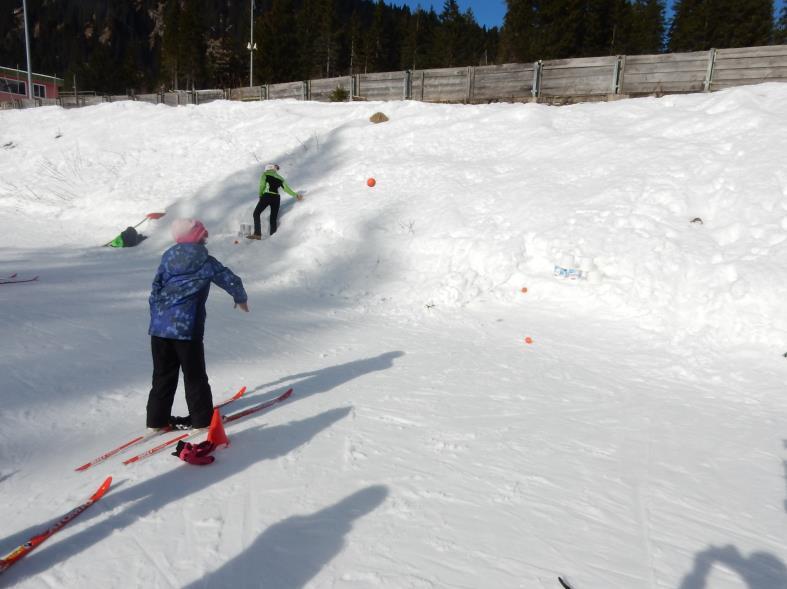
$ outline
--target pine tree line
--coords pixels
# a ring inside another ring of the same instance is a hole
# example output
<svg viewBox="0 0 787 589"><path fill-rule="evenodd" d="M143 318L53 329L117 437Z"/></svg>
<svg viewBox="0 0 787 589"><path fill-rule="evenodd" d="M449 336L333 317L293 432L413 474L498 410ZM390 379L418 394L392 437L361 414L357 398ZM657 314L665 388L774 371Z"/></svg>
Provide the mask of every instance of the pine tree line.
<svg viewBox="0 0 787 589"><path fill-rule="evenodd" d="M507 11L501 37L499 58L508 61L524 61L623 54L638 54L697 51L718 48L742 47L784 43L787 38L787 6L783 10L778 22L774 22L774 0L675 0L670 23L665 18L666 7L665 0L507 0Z"/></svg>
<svg viewBox="0 0 787 589"><path fill-rule="evenodd" d="M33 71L65 77L67 89L76 78L79 88L107 93L244 86L249 84L249 58L254 58L254 84L273 83L374 72L490 64L576 57L703 50L713 47L735 47L787 43L787 6L774 22L774 0L676 0L670 22L666 20L665 0L507 0L507 13L501 29L480 27L471 10L462 11L455 0L444 0L441 12L388 5L380 0L27 0ZM25 68L24 37L21 0L13 0L0 7L0 66ZM254 49L250 49L252 5L254 12Z"/></svg>

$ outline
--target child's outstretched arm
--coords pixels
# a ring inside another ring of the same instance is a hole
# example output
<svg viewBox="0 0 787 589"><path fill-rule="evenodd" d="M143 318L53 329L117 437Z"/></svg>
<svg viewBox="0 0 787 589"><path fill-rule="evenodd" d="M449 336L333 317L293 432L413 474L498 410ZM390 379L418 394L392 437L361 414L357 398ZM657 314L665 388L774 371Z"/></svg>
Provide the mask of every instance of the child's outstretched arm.
<svg viewBox="0 0 787 589"><path fill-rule="evenodd" d="M248 311L247 302L248 298L241 279L228 268L224 266L210 255L208 262L210 264L212 273L211 281L231 295L236 306L240 306L244 311Z"/></svg>

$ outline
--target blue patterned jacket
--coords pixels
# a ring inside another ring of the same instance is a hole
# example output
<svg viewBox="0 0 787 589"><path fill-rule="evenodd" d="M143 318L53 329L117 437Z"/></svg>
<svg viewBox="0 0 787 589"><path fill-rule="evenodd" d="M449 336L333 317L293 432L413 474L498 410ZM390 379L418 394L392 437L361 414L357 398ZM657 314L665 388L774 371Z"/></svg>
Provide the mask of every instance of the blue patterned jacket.
<svg viewBox="0 0 787 589"><path fill-rule="evenodd" d="M210 255L203 244L184 243L174 245L164 253L152 285L152 289L149 299L151 320L148 334L153 336L181 340L202 340L206 315L205 305L212 282L229 293L236 304L247 303L247 296L240 278Z"/></svg>

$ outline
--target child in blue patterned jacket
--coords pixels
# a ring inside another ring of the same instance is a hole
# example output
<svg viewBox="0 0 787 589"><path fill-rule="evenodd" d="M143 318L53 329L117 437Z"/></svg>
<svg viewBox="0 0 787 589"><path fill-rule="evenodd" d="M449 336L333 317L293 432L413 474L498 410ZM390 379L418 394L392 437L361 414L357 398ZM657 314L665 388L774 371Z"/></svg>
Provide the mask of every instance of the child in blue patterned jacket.
<svg viewBox="0 0 787 589"><path fill-rule="evenodd" d="M209 233L200 221L192 219L178 219L172 225L171 232L176 243L164 253L153 283L149 300L151 345L153 361L152 385L147 406L147 428L159 429L170 425L171 411L181 369L184 375L185 392L191 427L202 428L209 426L213 411L212 395L205 367L203 337L206 314L205 305L212 282L232 296L236 307L248 313L247 296L240 278L210 255L205 244Z"/></svg>

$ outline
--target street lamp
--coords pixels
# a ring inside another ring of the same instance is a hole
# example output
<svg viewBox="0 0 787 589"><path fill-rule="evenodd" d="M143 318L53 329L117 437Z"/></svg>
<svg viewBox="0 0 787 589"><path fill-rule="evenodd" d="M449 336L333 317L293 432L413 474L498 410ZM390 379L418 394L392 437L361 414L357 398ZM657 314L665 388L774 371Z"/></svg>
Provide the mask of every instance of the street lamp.
<svg viewBox="0 0 787 589"><path fill-rule="evenodd" d="M23 0L23 12L25 32L26 53L28 86L28 96L31 101L33 99L32 70L31 65L30 50L26 4L26 0Z"/></svg>
<svg viewBox="0 0 787 589"><path fill-rule="evenodd" d="M250 0L250 20L251 26L250 41L247 45L247 48L250 52L250 67L249 88L253 87L253 51L257 49L257 45L253 40L254 18L254 0Z"/></svg>
<svg viewBox="0 0 787 589"><path fill-rule="evenodd" d="M250 70L249 87L251 88L253 85L253 51L257 49L257 44L251 42L247 44L247 48L250 52Z"/></svg>

